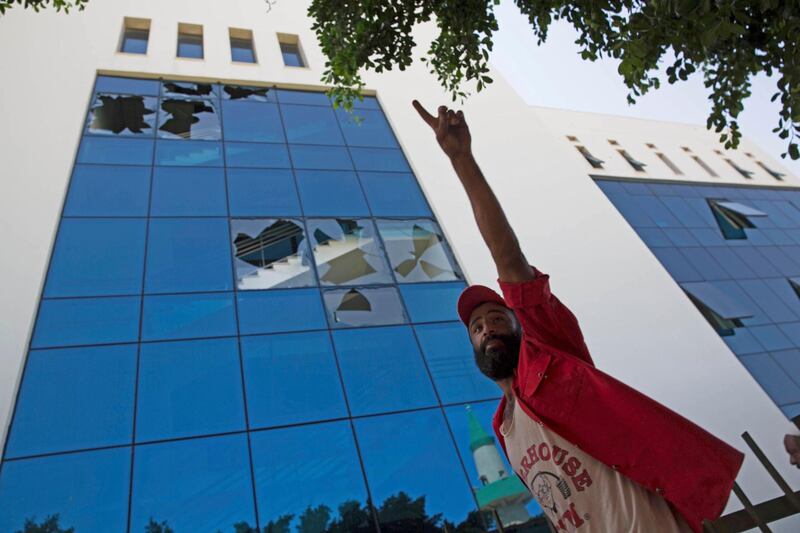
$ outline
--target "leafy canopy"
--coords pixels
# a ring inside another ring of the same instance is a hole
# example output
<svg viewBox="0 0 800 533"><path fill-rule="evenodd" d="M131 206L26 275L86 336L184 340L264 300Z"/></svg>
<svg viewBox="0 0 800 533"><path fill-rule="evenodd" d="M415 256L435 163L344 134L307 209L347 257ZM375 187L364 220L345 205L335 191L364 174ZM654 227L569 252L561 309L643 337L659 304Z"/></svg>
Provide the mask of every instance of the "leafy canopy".
<svg viewBox="0 0 800 533"><path fill-rule="evenodd" d="M77 8L82 11L89 0L0 0L0 15L5 14L7 10L19 5L25 8L30 8L37 12L45 8L54 7L58 12L63 11L68 14L71 8Z"/></svg>
<svg viewBox="0 0 800 533"><path fill-rule="evenodd" d="M701 71L712 102L706 127L715 129L726 148L737 148L741 135L737 118L751 89L751 77L761 72L777 76L777 90L771 100L780 100L781 108L774 132L787 141L787 152L794 160L799 158L797 138L800 133L800 2L772 0L584 0L567 2L551 0L514 0L519 9L527 17L540 44L546 40L551 22L562 19L576 28L581 58L592 61L606 56L620 60L618 71L629 90L628 103L652 89L657 89L661 82L657 74L659 62L671 57L666 73L669 84L687 80L692 73ZM411 33L416 24L433 21L439 30L423 60L453 100L465 100L471 87L481 92L490 82L488 62L498 24L493 10L500 0L312 0L309 10L321 48L328 59L322 81L332 86L331 94L336 104L350 109L364 86L361 69L379 71L410 67L415 42Z"/></svg>

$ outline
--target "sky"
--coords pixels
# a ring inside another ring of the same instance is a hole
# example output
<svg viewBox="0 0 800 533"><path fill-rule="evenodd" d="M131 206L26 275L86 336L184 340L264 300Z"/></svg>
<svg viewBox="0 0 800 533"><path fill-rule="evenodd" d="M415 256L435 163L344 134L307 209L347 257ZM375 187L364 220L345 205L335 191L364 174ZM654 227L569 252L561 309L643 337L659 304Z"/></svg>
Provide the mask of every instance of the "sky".
<svg viewBox="0 0 800 533"><path fill-rule="evenodd" d="M627 89L617 71L618 61L610 59L599 60L593 63L580 58L575 41L577 34L570 24L559 21L550 26L547 42L539 46L527 19L520 14L513 2L505 0L495 9L500 30L495 35L491 63L515 88L528 104L541 106L612 114L638 118L664 120L705 125L710 108L707 89L703 86L702 73L696 73L687 81L671 85L666 82L666 75L662 75L662 88L639 98L635 105L629 106L626 101ZM777 125L780 105L769 101L775 90L775 78L760 75L753 79L752 95L744 102L744 110L740 115L740 126L744 136L754 142L796 176L800 178L800 160L781 159L780 155L786 151L786 142L770 131Z"/></svg>

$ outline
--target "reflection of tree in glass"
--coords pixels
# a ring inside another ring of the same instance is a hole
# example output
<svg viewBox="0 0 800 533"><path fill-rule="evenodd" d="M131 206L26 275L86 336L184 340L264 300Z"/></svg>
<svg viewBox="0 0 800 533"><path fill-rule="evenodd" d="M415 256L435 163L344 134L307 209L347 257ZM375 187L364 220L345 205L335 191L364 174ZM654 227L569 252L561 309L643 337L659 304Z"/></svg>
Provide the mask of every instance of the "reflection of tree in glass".
<svg viewBox="0 0 800 533"><path fill-rule="evenodd" d="M401 491L386 498L381 506L376 509L382 533L485 533L493 530L493 521L491 515L477 511L470 511L464 521L458 524L442 519L441 512L430 516L426 510L426 499L424 495L413 500L406 492ZM368 505L355 500L348 500L338 506L338 516L333 517L331 508L323 504L313 507L309 506L298 516L296 526L292 527L295 518L295 514L284 514L269 522L262 528L261 533L374 533L374 524L372 514ZM63 529L59 525L59 514L46 517L42 523L36 523L35 518L26 519L23 529L13 533L77 533L74 528ZM143 533L194 533L176 531L169 525L168 520L159 521L151 517ZM232 525L231 533L260 533L257 529L246 522L239 522ZM513 531L530 533L541 530L522 528Z"/></svg>
<svg viewBox="0 0 800 533"><path fill-rule="evenodd" d="M101 95L97 98L101 104L92 108L92 119L89 127L92 132L108 132L119 134L127 130L131 133L139 134L146 133L151 127L145 119L145 115L151 115L156 111L148 108L143 97L139 96L123 96Z"/></svg>
<svg viewBox="0 0 800 533"><path fill-rule="evenodd" d="M72 527L64 529L59 526L59 514L55 514L47 517L39 524L35 523L35 518L30 518L26 519L22 530L18 530L14 533L75 533L75 531Z"/></svg>

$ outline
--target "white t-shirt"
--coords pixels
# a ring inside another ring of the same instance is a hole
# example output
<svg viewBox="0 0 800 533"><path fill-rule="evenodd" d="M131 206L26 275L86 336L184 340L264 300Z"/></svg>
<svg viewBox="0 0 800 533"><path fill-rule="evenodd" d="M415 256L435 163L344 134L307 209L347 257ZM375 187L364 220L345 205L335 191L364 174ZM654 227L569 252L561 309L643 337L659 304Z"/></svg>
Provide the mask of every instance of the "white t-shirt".
<svg viewBox="0 0 800 533"><path fill-rule="evenodd" d="M534 420L524 412L517 401L508 401L501 430L512 466L558 531L586 533L678 533L692 532L681 516L674 513L662 497L647 490L570 443Z"/></svg>

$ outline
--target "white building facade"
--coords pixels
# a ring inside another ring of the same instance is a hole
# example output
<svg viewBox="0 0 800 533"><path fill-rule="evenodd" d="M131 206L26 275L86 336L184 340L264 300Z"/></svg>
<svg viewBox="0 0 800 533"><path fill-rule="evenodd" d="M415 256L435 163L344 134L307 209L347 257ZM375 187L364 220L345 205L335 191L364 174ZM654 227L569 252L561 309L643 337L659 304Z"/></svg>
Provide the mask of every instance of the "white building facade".
<svg viewBox="0 0 800 533"><path fill-rule="evenodd" d="M444 532L458 525L495 530L492 519L480 516L473 490L482 484L471 456L466 404L487 428L498 393L471 370L471 353L451 306L465 282L496 286L496 271L474 223L466 196L429 130L410 106L414 97L430 109L450 101L421 63L403 72L366 73L366 130L358 130L319 96L325 60L316 44L305 2L142 1L91 2L85 11L67 15L14 9L0 19L3 119L0 133L4 170L0 197L2 293L0 348L0 439L5 447L0 475L0 530L16 531L59 514L61 527L85 531L247 531L272 527L274 531L401 531L430 519ZM463 103L477 160L495 191L529 260L551 276L552 289L577 315L596 365L743 450L742 432L748 431L791 484L798 479L780 444L800 413L800 315L800 252L800 182L746 138L738 151L725 151L704 127L527 106L497 72L494 85ZM749 452L738 482L754 502L780 494ZM94 194L117 178L128 184L103 197L116 208L95 210ZM231 256L207 255L197 247L217 239L230 246ZM436 29L430 24L417 32L423 50ZM291 298L316 297L315 310ZM315 312L318 322L276 326L301 321ZM166 322L179 333L158 330ZM114 321L129 312L131 323ZM263 129L272 115L276 129ZM133 257L143 265L128 271Z"/></svg>

